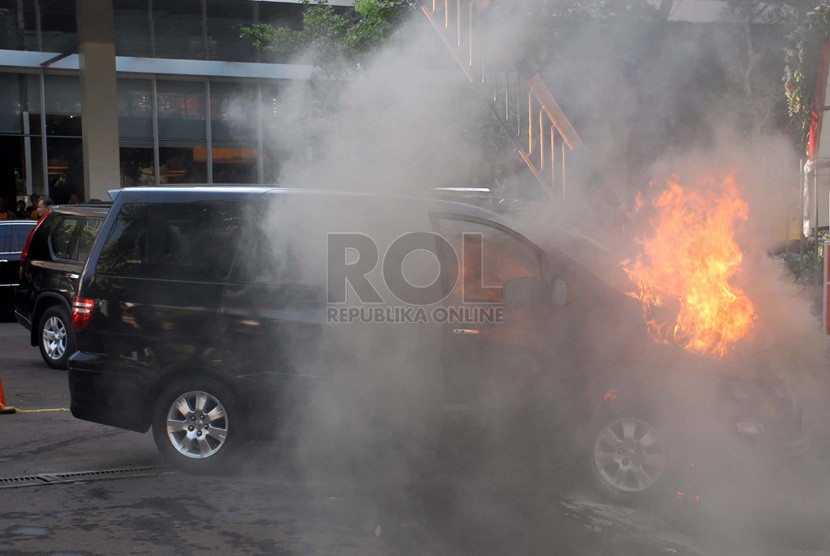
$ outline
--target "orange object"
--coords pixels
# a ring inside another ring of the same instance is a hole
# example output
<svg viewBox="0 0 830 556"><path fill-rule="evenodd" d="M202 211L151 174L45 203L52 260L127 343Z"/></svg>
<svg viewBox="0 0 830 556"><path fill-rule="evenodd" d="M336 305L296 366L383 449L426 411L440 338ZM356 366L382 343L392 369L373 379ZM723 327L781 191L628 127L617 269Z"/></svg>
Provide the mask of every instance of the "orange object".
<svg viewBox="0 0 830 556"><path fill-rule="evenodd" d="M6 406L5 398L2 385L2 380L0 380L0 414L15 413L17 408L10 406Z"/></svg>

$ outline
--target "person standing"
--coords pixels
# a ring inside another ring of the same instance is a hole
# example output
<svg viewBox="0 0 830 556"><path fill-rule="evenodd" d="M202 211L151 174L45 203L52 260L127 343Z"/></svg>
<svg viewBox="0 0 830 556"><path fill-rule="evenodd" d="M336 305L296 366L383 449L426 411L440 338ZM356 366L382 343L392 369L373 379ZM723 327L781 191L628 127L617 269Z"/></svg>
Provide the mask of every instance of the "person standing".
<svg viewBox="0 0 830 556"><path fill-rule="evenodd" d="M17 201L15 215L16 213L16 218L21 219L25 219L28 217L28 213L26 211L26 204L24 200Z"/></svg>
<svg viewBox="0 0 830 556"><path fill-rule="evenodd" d="M34 213L36 212L37 207L39 198L40 198L38 194L30 194L30 203L25 209L26 214L31 218L35 217Z"/></svg>
<svg viewBox="0 0 830 556"><path fill-rule="evenodd" d="M0 220L10 220L15 218L14 213L8 209L7 199L3 198L0 198Z"/></svg>

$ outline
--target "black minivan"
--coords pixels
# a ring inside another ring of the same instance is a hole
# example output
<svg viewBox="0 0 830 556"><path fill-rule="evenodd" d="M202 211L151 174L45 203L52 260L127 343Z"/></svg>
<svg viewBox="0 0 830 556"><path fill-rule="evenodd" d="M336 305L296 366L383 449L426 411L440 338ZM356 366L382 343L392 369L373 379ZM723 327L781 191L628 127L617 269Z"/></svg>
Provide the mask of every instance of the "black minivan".
<svg viewBox="0 0 830 556"><path fill-rule="evenodd" d="M78 351L68 360L72 412L75 417L142 432L152 428L159 449L174 465L195 471L223 466L242 440L302 431L301 420L320 412L305 409L321 401L330 387L353 408L366 408L379 398L397 414L383 419L417 427L444 411L464 411L511 402L525 389L529 391L540 364L531 354L539 335L531 318L513 319L513 313L544 314L546 304L565 300L566 288L556 284L541 250L485 209L451 202L254 187L136 187L112 192L114 203L82 274L72 316ZM359 263L349 259L359 251Z"/></svg>
<svg viewBox="0 0 830 556"><path fill-rule="evenodd" d="M556 232L541 249L518 220L475 206L448 201L244 186L130 188L111 192L114 202L81 275L71 317L78 351L68 359L71 411L74 417L141 432L151 429L159 451L177 468L194 472L222 470L244 450L244 439L275 438L326 445L337 453L366 453L368 441L394 447L416 458L433 446L434 433L456 419L493 431L512 441L523 435L542 452L563 450L563 429L575 440L581 464L605 496L627 502L657 491L670 474L697 460L699 442L709 454L717 443L767 452L784 448L804 437L804 419L791 390L771 372L728 361L711 368L649 338L637 304L574 259L577 236ZM549 419L563 424L556 436L545 426ZM717 415L717 426L702 428L705 418ZM684 384L680 397L668 394Z"/></svg>

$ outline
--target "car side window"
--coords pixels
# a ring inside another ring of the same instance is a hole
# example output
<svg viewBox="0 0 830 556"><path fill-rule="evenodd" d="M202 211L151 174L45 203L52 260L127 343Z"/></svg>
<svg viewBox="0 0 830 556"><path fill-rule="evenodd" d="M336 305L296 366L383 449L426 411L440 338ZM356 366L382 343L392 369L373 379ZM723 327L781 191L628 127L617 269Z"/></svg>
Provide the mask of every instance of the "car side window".
<svg viewBox="0 0 830 556"><path fill-rule="evenodd" d="M6 225L2 225L0 228L0 251L5 253L10 252L10 244L11 230L11 226Z"/></svg>
<svg viewBox="0 0 830 556"><path fill-rule="evenodd" d="M94 242L103 224L103 220L98 218L87 218L84 223L79 236L77 252L77 259L85 262L88 257Z"/></svg>
<svg viewBox="0 0 830 556"><path fill-rule="evenodd" d="M72 249L72 241L80 223L81 218L72 216L65 216L58 221L49 237L49 248L54 259L61 260L74 260Z"/></svg>
<svg viewBox="0 0 830 556"><path fill-rule="evenodd" d="M460 274L455 290L457 294L465 283L483 287L465 287L465 300L473 302L503 302L503 293L501 287L511 280L519 278L533 278L544 280L541 252L528 241L520 236L498 226L481 221L446 217L435 217L435 227L439 234L450 243L458 258L460 266Z"/></svg>
<svg viewBox="0 0 830 556"><path fill-rule="evenodd" d="M240 204L223 201L197 201L188 203L146 203L125 205L119 214L114 227L107 239L96 267L96 272L129 277L194 281L198 282L223 280L229 272L241 228L242 210Z"/></svg>
<svg viewBox="0 0 830 556"><path fill-rule="evenodd" d="M13 225L11 228L11 251L16 252L21 252L27 241L29 234L33 231L33 226L27 225Z"/></svg>

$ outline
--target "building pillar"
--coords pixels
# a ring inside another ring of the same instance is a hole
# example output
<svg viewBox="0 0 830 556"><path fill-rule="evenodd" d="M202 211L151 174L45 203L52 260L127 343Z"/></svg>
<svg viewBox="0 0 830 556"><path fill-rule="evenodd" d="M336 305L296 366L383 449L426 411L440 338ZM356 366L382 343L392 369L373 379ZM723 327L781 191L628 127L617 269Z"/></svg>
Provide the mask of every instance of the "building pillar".
<svg viewBox="0 0 830 556"><path fill-rule="evenodd" d="M107 190L120 187L119 140L113 15L112 0L76 0L76 13L79 43L80 81L82 116L84 178L85 200L94 199L109 200Z"/></svg>

